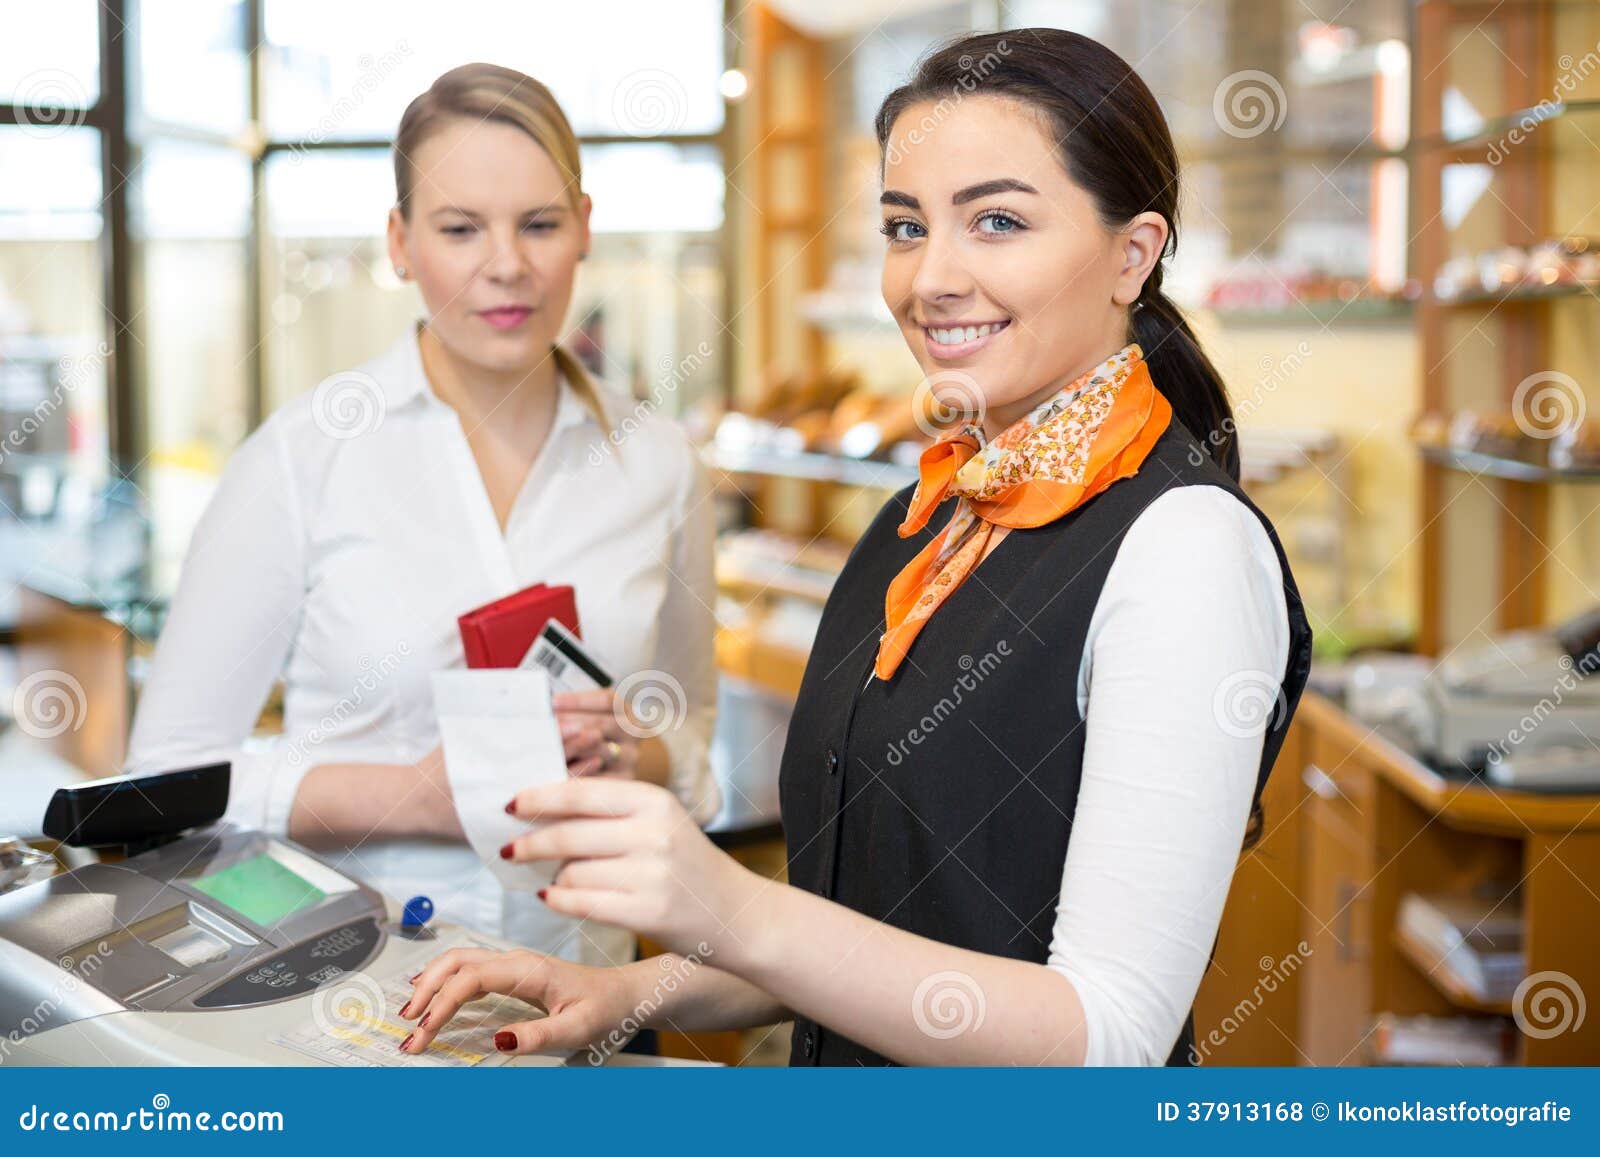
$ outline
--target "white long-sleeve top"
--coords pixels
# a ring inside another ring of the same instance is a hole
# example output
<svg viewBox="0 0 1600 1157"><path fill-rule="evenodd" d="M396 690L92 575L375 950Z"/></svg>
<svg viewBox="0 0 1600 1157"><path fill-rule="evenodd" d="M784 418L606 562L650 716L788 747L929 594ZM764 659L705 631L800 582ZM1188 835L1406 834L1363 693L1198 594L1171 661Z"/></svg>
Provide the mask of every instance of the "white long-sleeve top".
<svg viewBox="0 0 1600 1157"><path fill-rule="evenodd" d="M1171 489L1146 507L1123 538L1092 615L1079 672L1078 701L1087 726L1082 775L1048 964L1071 980L1084 1008L1089 1065L1158 1065L1164 1063L1180 1033L1207 964L1241 847L1268 723L1280 718L1279 690L1288 660L1289 628L1281 565L1260 520L1233 495L1217 487L1198 485Z"/></svg>
<svg viewBox="0 0 1600 1157"><path fill-rule="evenodd" d="M127 770L138 774L215 758L234 763L228 820L282 835L300 782L318 763L413 763L440 743L429 676L465 664L457 616L537 581L574 586L583 639L619 680L632 672L662 672L682 688L683 722L661 736L670 754L670 787L702 823L716 814L720 797L707 760L715 704L713 514L705 474L684 432L648 407L600 386L604 425L563 379L552 429L501 531L457 413L431 392L413 331L377 359L328 381L278 410L236 451L194 536L135 718ZM401 900L425 893L441 916L574 960L600 964L632 959L629 933L558 916L529 894L504 891L464 842L373 839L327 854L331 861ZM283 735L266 745L247 742L275 679L285 686Z"/></svg>

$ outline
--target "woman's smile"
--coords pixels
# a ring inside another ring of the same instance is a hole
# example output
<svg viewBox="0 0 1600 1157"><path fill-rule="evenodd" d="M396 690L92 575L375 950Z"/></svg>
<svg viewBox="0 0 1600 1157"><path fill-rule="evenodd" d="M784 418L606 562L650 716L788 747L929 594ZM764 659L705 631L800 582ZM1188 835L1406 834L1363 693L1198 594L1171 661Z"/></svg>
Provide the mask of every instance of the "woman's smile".
<svg viewBox="0 0 1600 1157"><path fill-rule="evenodd" d="M1010 324L1011 318L995 321L964 321L922 326L926 348L930 356L941 361L959 360L977 352L992 343Z"/></svg>

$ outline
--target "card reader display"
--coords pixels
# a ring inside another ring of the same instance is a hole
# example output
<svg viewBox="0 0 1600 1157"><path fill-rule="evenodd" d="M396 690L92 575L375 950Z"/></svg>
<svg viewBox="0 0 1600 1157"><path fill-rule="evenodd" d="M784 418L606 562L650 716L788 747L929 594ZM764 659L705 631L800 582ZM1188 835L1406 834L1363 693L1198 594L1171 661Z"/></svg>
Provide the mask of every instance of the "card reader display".
<svg viewBox="0 0 1600 1157"><path fill-rule="evenodd" d="M294 872L272 856L264 853L256 855L216 872L189 881L190 886L258 925L270 927L279 923L287 916L317 903L326 897L326 893Z"/></svg>

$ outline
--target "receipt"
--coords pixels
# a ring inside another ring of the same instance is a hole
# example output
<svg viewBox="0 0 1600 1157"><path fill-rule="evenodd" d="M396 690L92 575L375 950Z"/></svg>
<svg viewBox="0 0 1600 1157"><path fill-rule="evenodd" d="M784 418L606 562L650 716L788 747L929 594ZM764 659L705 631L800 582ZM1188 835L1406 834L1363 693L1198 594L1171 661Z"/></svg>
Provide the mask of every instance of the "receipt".
<svg viewBox="0 0 1600 1157"><path fill-rule="evenodd" d="M437 672L433 675L434 698L447 775L464 832L474 850L506 889L536 891L551 884L557 863L519 864L500 859L499 848L530 830L531 825L506 814L503 808L520 789L566 779L567 771L563 742L552 710L549 678L543 670L507 669L474 669Z"/></svg>

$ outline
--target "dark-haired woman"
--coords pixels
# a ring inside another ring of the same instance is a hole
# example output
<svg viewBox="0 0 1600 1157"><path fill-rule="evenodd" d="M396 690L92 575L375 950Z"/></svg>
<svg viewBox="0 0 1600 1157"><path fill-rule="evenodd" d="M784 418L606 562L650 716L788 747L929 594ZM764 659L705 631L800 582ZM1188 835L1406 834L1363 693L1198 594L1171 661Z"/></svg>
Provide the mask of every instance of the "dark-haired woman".
<svg viewBox="0 0 1600 1157"><path fill-rule="evenodd" d="M527 953L446 953L420 974L406 1015L425 1018L406 1050L421 1051L462 1002L488 990L536 1000L550 1015L504 1031L496 1045L515 1052L604 1045L635 1020L692 1031L794 1019L793 1063L1182 1064L1191 1059L1192 1002L1209 958L1234 867L1310 665L1310 630L1275 532L1240 489L1232 416L1220 378L1161 287L1162 261L1175 242L1179 173L1170 135L1152 94L1125 62L1097 42L1059 30L1026 30L964 39L932 55L882 107L884 295L938 396L971 416L922 456L920 483L888 504L855 550L830 597L794 713L781 773L790 884L761 880L712 847L668 793L645 784L578 781L520 792L510 809L543 824L505 849L515 859L565 862L544 900L555 910L645 932L686 957L665 993L659 961L596 971Z"/></svg>

